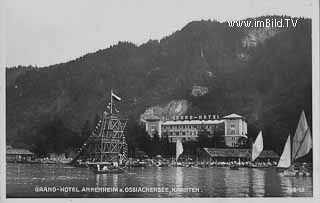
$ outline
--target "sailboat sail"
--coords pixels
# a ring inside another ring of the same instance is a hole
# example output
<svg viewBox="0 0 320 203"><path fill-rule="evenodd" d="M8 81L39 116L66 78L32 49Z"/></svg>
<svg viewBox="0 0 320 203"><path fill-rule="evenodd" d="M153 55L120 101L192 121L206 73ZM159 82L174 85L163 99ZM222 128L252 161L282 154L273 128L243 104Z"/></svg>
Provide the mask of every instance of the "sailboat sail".
<svg viewBox="0 0 320 203"><path fill-rule="evenodd" d="M176 161L177 161L179 157L183 152L183 146L181 140L182 139L177 138L176 147Z"/></svg>
<svg viewBox="0 0 320 203"><path fill-rule="evenodd" d="M252 161L253 161L257 158L258 158L260 154L263 150L263 142L262 131L260 131L252 147Z"/></svg>
<svg viewBox="0 0 320 203"><path fill-rule="evenodd" d="M308 154L312 147L312 141L310 128L308 126L305 115L304 111L303 110L295 133L295 134L293 138L292 151L292 160L295 160Z"/></svg>
<svg viewBox="0 0 320 203"><path fill-rule="evenodd" d="M288 137L285 145L281 156L279 161L277 167L282 168L289 168L291 165L291 147L290 134Z"/></svg>

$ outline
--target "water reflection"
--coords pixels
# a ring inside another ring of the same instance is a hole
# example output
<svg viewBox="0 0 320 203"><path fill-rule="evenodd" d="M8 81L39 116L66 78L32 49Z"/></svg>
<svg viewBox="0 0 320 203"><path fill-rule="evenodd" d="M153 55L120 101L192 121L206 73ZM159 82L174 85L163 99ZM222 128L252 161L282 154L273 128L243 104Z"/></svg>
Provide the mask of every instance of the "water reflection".
<svg viewBox="0 0 320 203"><path fill-rule="evenodd" d="M275 168L272 168L263 170L265 172L264 175L265 176L264 181L265 195L263 196L272 196L277 197L281 196L281 180L279 174L279 173Z"/></svg>
<svg viewBox="0 0 320 203"><path fill-rule="evenodd" d="M254 197L269 196L267 197L292 196L312 196L312 177L288 177L280 176L278 172L274 169L255 169L241 168L238 170L232 170L228 168L192 168L174 167L152 168L132 168L128 169L128 173L118 174L94 174L91 170L80 168L71 168L64 165L11 164L7 164L7 175L6 179L8 196L17 197L37 197L40 195L48 197L57 197L61 196L70 197L200 197L246 197L244 196ZM176 192L178 193L88 193L84 194L70 193L61 194L45 193L39 194L34 191L34 186L49 186L51 185L58 186L99 187L103 186L112 187L138 186L161 187L187 187L200 188L200 192L192 193Z"/></svg>
<svg viewBox="0 0 320 203"><path fill-rule="evenodd" d="M161 183L162 181L162 176L163 172L160 170L163 168L159 167L157 169L155 179L156 177L156 184L154 184L158 187L159 187L163 184Z"/></svg>
<svg viewBox="0 0 320 203"><path fill-rule="evenodd" d="M280 181L281 179L281 187L282 195L280 196L303 196L305 197L314 195L312 193L312 178L310 177L287 177L282 175Z"/></svg>
<svg viewBox="0 0 320 203"><path fill-rule="evenodd" d="M224 180L226 187L226 196L232 197L241 196L248 196L249 192L249 186L248 188L249 182L249 175L248 170L242 168L238 170L231 170L228 168L227 168L223 171L225 171L225 176Z"/></svg>
<svg viewBox="0 0 320 203"><path fill-rule="evenodd" d="M292 191L292 189L293 187L291 179L288 177L286 177L282 175L282 177L280 179L281 184L282 192L283 193L288 196L292 196L293 189Z"/></svg>
<svg viewBox="0 0 320 203"><path fill-rule="evenodd" d="M99 187L100 187L100 174L96 174L95 178L96 176L96 186Z"/></svg>
<svg viewBox="0 0 320 203"><path fill-rule="evenodd" d="M260 197L266 196L265 195L265 181L267 177L266 176L265 170L257 169L252 169L252 173L251 182L253 187L252 188L252 192L251 196Z"/></svg>
<svg viewBox="0 0 320 203"><path fill-rule="evenodd" d="M108 175L106 174L95 174L96 180L96 186L100 187L103 186L108 186ZM112 184L111 182L110 184Z"/></svg>
<svg viewBox="0 0 320 203"><path fill-rule="evenodd" d="M112 186L117 187L119 187L118 180L119 182L119 174L112 174L112 178L113 182Z"/></svg>
<svg viewBox="0 0 320 203"><path fill-rule="evenodd" d="M184 176L183 172L182 167L178 167L176 168L176 172L175 181L176 179L175 186L178 187L183 187L183 180Z"/></svg>

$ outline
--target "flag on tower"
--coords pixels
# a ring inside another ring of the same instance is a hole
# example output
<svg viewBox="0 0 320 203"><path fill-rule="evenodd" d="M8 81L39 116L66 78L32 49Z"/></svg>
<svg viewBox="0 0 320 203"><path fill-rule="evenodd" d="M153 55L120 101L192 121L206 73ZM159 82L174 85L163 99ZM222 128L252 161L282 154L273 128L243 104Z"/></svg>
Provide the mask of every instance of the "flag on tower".
<svg viewBox="0 0 320 203"><path fill-rule="evenodd" d="M112 92L111 91L112 98L113 98L118 101L121 101L121 98Z"/></svg>
<svg viewBox="0 0 320 203"><path fill-rule="evenodd" d="M116 113L119 113L119 110L115 108Z"/></svg>

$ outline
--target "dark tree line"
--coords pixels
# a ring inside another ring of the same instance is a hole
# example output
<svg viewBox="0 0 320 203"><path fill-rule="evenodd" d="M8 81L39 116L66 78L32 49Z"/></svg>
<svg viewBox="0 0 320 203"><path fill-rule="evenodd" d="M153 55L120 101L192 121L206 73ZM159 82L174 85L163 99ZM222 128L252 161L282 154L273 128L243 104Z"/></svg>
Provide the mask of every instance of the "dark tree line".
<svg viewBox="0 0 320 203"><path fill-rule="evenodd" d="M259 131L263 130L265 141L265 147L281 153L287 136L294 133L301 111L305 110L308 122L311 128L312 120L312 59L311 20L300 18L296 27L278 29L278 33L253 47L242 47L242 40L253 30L249 28L231 28L225 23L206 21L199 21L191 22L179 31L158 41L151 41L139 46L126 42L86 55L72 61L42 68L28 67L19 67L11 69L6 69L6 131L8 144L23 144L30 147L36 143L38 147L46 151L45 140L55 136L61 140L62 147L67 139L47 130L49 127L59 132L64 127L67 135L82 134L84 123L92 118L92 112L101 112L105 107L105 93L112 87L118 87L118 91L124 96L123 112L136 119L148 107L167 103L175 99L185 99L192 104L188 108L190 114L203 114L210 112L225 115L232 113L237 113L244 116L248 119L248 127L249 137L255 138ZM209 89L208 94L198 97L194 97L190 94L193 84L205 86ZM137 134L132 133L128 137L134 149L139 149L140 138L145 143L147 138L141 138ZM58 116L65 125L55 124L50 120L54 114ZM259 19L272 18L281 18L285 16L264 16ZM54 147L47 143L51 149L60 151L59 147ZM247 56L245 60L237 57L241 54ZM66 125L71 122L74 124L72 129ZM132 106L133 100L137 102Z"/></svg>

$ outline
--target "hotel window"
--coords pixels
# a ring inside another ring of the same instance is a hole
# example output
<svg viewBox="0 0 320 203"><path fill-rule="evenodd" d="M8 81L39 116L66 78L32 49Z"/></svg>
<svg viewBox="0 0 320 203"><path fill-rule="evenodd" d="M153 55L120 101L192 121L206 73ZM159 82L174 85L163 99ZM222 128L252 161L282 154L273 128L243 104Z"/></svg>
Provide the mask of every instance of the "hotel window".
<svg viewBox="0 0 320 203"><path fill-rule="evenodd" d="M235 123L231 123L230 126L230 134L232 135L236 134L236 130L235 127L236 129L236 124Z"/></svg>

